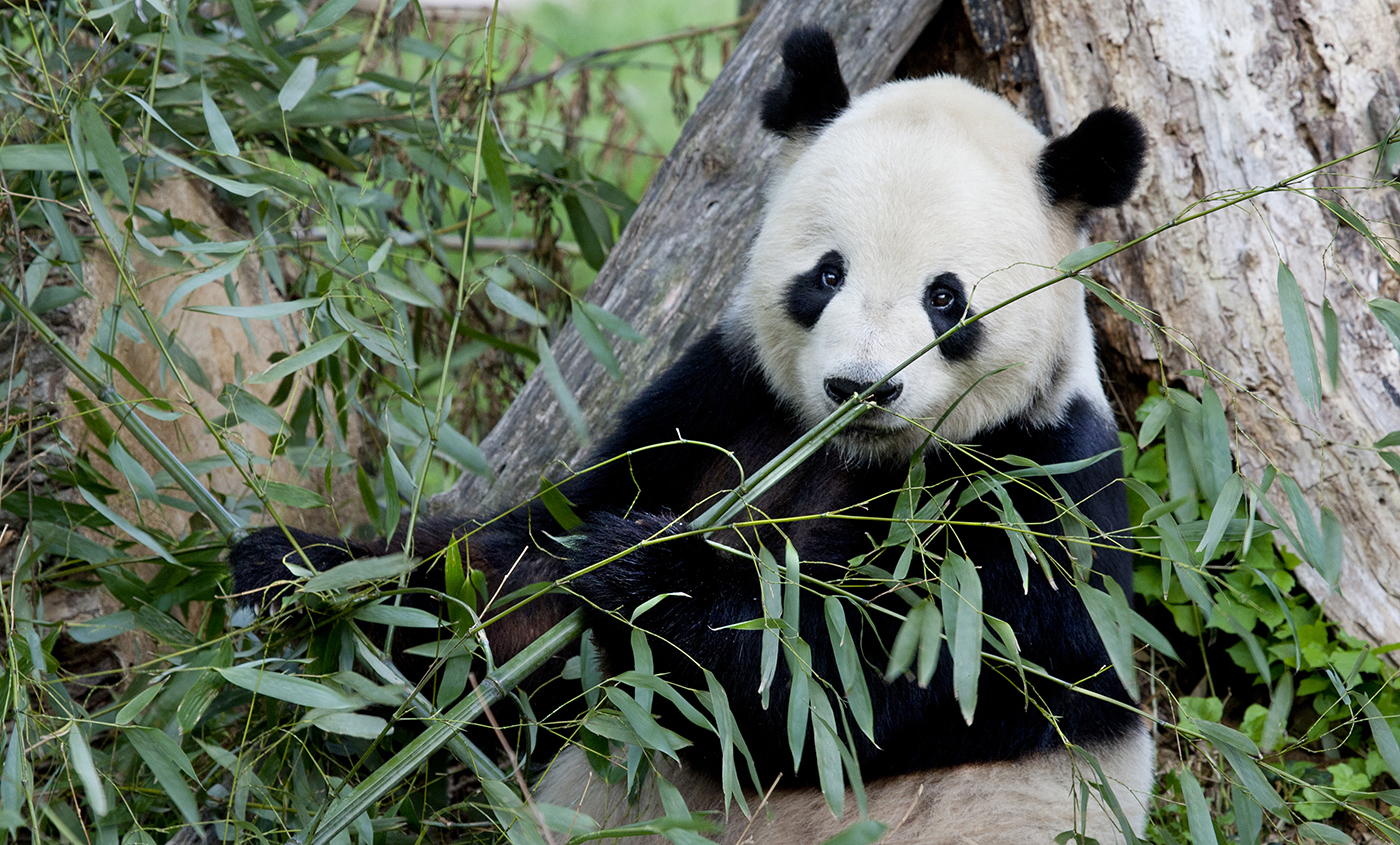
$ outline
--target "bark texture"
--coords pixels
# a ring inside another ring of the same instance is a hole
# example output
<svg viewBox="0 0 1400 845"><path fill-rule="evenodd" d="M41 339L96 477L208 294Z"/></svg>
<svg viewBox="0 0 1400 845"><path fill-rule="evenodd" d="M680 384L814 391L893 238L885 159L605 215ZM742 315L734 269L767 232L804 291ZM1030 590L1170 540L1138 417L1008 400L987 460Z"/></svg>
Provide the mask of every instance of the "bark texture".
<svg viewBox="0 0 1400 845"><path fill-rule="evenodd" d="M630 322L647 340L617 349L625 384L615 383L570 328L551 346L566 383L578 398L593 435L603 434L613 414L718 319L739 276L756 223L762 186L778 144L758 125L760 95L776 81L781 68L778 50L784 35L795 26L820 24L835 35L846 81L854 95L885 81L941 3L937 0L773 0L766 5L693 114L589 292L588 298ZM435 507L485 512L513 504L539 490L539 475L559 460L577 466L588 450L571 433L545 380L534 376L481 446L497 476L492 485L470 477L434 502Z"/></svg>
<svg viewBox="0 0 1400 845"><path fill-rule="evenodd" d="M1302 193L1277 193L1174 229L1121 257L1105 274L1121 291L1158 312L1167 331L1156 335L1110 320L1110 342L1126 355L1158 366L1158 377L1173 378L1184 368L1207 366L1235 424L1234 450L1246 476L1258 481L1267 462L1296 478L1311 503L1332 509L1344 527L1346 560L1337 593L1307 565L1299 570L1300 581L1347 632L1378 644L1400 641L1400 484L1369 446L1387 432L1400 429L1400 357L1365 301L1400 294L1400 279L1364 239ZM1235 0L1024 0L1051 130L1062 133L1094 107L1117 103L1142 116L1154 143L1138 198L1100 226L1099 237L1129 237L1163 223L1210 194L1250 186L1269 185L1381 140L1398 116L1395 95L1400 57L1400 5L1384 0L1361 0L1341 6L1305 0L1242 3ZM1296 388L1280 315L1276 278L1280 259L1296 274L1321 355L1323 297L1331 301L1340 322L1340 378L1333 386L1324 374L1321 410L1315 413ZM1351 202L1383 238L1393 238L1400 202L1395 189L1352 190L1375 180L1377 157L1373 152L1300 183L1306 194ZM1274 502L1285 515L1290 510L1275 484Z"/></svg>

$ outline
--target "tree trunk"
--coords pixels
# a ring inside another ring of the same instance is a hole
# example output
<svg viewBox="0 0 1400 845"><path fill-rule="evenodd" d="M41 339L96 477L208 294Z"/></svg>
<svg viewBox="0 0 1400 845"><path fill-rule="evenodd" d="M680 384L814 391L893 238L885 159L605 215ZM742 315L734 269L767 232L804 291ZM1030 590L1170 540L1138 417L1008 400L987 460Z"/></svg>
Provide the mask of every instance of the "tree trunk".
<svg viewBox="0 0 1400 845"><path fill-rule="evenodd" d="M698 108L588 296L631 322L648 340L619 351L627 382L619 390L570 331L554 343L554 353L594 432L604 430L611 415L717 318L740 272L755 222L760 185L775 146L757 126L757 99L778 73L777 46L786 30L801 23L821 23L834 31L853 93L865 90L889 77L953 71L1000 92L1049 133L1063 133L1094 108L1117 103L1141 115L1154 144L1137 199L1094 223L1093 240L1122 239L1148 231L1216 192L1277 182L1383 138L1397 115L1400 9L1377 0L1361 0L1333 17L1299 0L1210 4L1194 0L989 0L872 2L771 0ZM1166 331L1148 332L1099 308L1105 370L1129 409L1145 377L1180 384L1182 369L1206 366L1236 426L1233 441L1242 471L1255 482L1269 463L1297 479L1311 504L1334 511L1344 530L1346 559L1337 593L1310 566L1299 567L1300 580L1347 632L1377 644L1400 641L1400 485L1369 445L1400 426L1400 357L1365 303L1375 297L1397 298L1400 280L1370 244L1305 195L1277 192L1169 231L1095 270L1126 295L1156 311ZM543 379L534 378L482 446L498 475L493 486L468 478L436 505L485 512L532 494L551 460L577 465L587 449L572 438ZM1340 329L1340 379L1324 383L1321 410L1314 413L1297 389L1284 336L1275 279L1279 258L1288 264L1302 289L1312 329L1321 344L1323 296L1335 308ZM1298 183L1316 195L1373 180L1376 156L1371 154ZM1400 220L1400 201L1387 189L1343 194L1366 219ZM1276 483L1270 496L1285 516L1291 512Z"/></svg>
<svg viewBox="0 0 1400 845"><path fill-rule="evenodd" d="M1113 316L1110 340L1127 359L1147 361L1160 378L1179 379L1182 369L1206 366L1235 423L1234 450L1245 477L1258 481L1268 463L1296 479L1313 508L1330 507L1343 527L1345 556L1338 592L1306 564L1298 569L1299 580L1347 632L1379 645L1400 640L1400 483L1369 446L1400 426L1400 357L1366 301L1400 294L1400 279L1374 247L1311 198L1342 198L1389 238L1400 209L1394 188L1329 190L1374 184L1378 155L1371 153L1297 183L1303 193L1274 193L1166 232L1110 264L1105 273L1120 291L1157 312L1166 331L1149 333ZM1339 7L1299 0L1213 3L1196 0L1025 0L1025 10L1051 128L1062 133L1094 107L1121 104L1142 117L1154 142L1139 196L1097 228L1098 239L1131 237L1166 222L1206 197L1246 186L1268 186L1385 138L1396 119L1397 70L1400 66L1400 8L1393 2L1362 0ZM1340 329L1340 369L1336 385L1323 372L1321 410L1315 411L1301 398L1285 341L1276 278L1281 259L1298 279L1321 357L1324 296L1336 311ZM1291 512L1278 483L1269 496L1283 515Z"/></svg>

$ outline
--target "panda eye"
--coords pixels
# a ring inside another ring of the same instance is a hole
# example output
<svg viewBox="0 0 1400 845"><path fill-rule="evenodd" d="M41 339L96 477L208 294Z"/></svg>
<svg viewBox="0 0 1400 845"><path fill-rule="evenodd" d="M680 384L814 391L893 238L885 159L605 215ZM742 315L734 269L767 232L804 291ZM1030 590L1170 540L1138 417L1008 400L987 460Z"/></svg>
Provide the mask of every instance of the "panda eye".
<svg viewBox="0 0 1400 845"><path fill-rule="evenodd" d="M945 288L935 288L930 290L928 295L930 304L935 308L944 309L951 307L956 301L956 296L950 291Z"/></svg>
<svg viewBox="0 0 1400 845"><path fill-rule="evenodd" d="M842 272L839 268L831 267L823 267L820 272L820 282L824 287L832 289L838 288L843 283L844 277Z"/></svg>

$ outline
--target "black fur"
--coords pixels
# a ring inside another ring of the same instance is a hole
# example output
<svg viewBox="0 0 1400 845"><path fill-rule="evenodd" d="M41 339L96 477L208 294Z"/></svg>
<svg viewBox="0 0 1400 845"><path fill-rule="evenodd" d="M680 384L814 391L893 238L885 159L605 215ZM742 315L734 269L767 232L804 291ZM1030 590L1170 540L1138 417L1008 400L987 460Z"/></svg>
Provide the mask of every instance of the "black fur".
<svg viewBox="0 0 1400 845"><path fill-rule="evenodd" d="M1147 136L1139 120L1127 111L1110 107L1092 112L1071 134L1052 140L1042 154L1038 172L1052 203L1079 205L1085 210L1121 205L1131 195L1142 169L1147 145Z"/></svg>
<svg viewBox="0 0 1400 845"><path fill-rule="evenodd" d="M809 330L815 326L826 306L841 286L845 273L844 256L833 250L825 253L813 268L793 279L786 292L785 305L788 314L795 323ZM830 283L833 277L838 280L835 284Z"/></svg>
<svg viewBox="0 0 1400 845"><path fill-rule="evenodd" d="M818 130L839 115L849 104L850 96L842 77L834 41L826 30L816 27L795 29L787 37L782 47L783 71L778 84L764 94L760 119L764 127L784 137L792 138L804 133Z"/></svg>
<svg viewBox="0 0 1400 845"><path fill-rule="evenodd" d="M961 320L975 316L976 311L968 306L968 298L961 279L953 273L941 273L926 288L924 300L925 308L936 336L941 335L954 327ZM982 338L983 326L979 321L964 326L945 339L938 347L942 355L950 361L968 360L975 354Z"/></svg>
<svg viewBox="0 0 1400 845"><path fill-rule="evenodd" d="M541 508L524 509L469 536L470 559L500 586L502 573L514 568L505 590L537 580L552 581L652 537L673 535L717 492L738 483L738 464L750 475L803 431L760 377L752 354L714 330L699 341L628 408L594 460L681 438L718 444L734 455L692 442L647 449L563 485L583 521L581 546L570 551L547 538L562 531ZM703 665L721 682L762 777L788 772L786 783L815 781L813 753L793 772L785 727L789 678L782 660L767 710L756 693L762 634L724 628L760 616L758 577L751 562L719 552L696 537L659 542L573 581L602 652L613 671L631 667L631 612L659 593L673 593L636 620L652 637L654 667L674 684L704 689ZM1061 739L1034 707L1028 709L1016 679L984 669L974 725L965 725L952 694L951 657L945 653L931 685L921 689L909 676L886 684L880 673L897 626L885 615L848 608L848 626L858 633L875 715L875 744L858 733L853 739L865 778L969 762L1006 759L1059 746ZM1034 568L1026 592L1005 535L991 506L976 499L956 512L959 523L979 525L936 540L974 560L983 586L985 612L1008 622L1016 632L1025 659L1088 688L1118 701L1127 701L1077 593L1060 577L1054 587ZM906 462L856 466L829 447L813 456L756 503L756 510L778 517L837 512L887 520L907 471ZM1045 464L1075 460L1117 448L1116 431L1087 402L1074 402L1058 427L1038 428L1012 421L975 439L976 458L952 450L926 458L927 486L965 485L966 476L1010 453ZM783 526L804 561L804 572L900 610L908 606L878 583L854 575L845 562L872 549L867 531L884 534L880 522L809 518ZM1032 682L1033 691L1059 718L1060 731L1079 744L1111 738L1134 725L1134 712L1050 684ZM1112 456L1088 468L1056 478L1083 513L1103 530L1121 530L1128 522L1119 461ZM821 591L803 590L801 634L811 646L814 671L841 688L827 636ZM1023 520L1058 534L1058 507L1052 485L1030 479L1005 487ZM266 557L269 531L255 533L231 554L237 584L269 583L279 563ZM697 741L692 756L702 766L717 765L718 745L659 704L662 722ZM1099 548L1094 569L1131 590L1130 563L1125 550ZM522 616L541 628L576 605L561 597ZM760 542L781 551L785 539L772 528L724 538L731 545ZM449 530L431 522L414 541L420 555L446 544ZM1046 551L1068 572L1069 558L1062 546L1047 542ZM898 550L867 562L890 569ZM497 661L513 653L492 637ZM312 547L341 548L334 540Z"/></svg>

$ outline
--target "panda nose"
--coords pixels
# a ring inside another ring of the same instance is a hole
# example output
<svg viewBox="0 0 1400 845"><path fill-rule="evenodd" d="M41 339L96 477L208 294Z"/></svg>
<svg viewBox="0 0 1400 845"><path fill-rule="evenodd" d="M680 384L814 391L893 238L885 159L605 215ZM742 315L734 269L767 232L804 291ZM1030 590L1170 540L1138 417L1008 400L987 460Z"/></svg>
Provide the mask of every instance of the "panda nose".
<svg viewBox="0 0 1400 845"><path fill-rule="evenodd" d="M842 402L854 395L862 393L871 387L874 382L861 382L839 377L828 377L824 383L825 392L832 400L838 403ZM902 383L891 380L874 389L868 398L879 406L888 406L902 393Z"/></svg>

